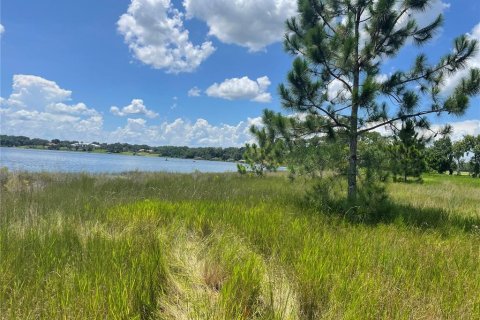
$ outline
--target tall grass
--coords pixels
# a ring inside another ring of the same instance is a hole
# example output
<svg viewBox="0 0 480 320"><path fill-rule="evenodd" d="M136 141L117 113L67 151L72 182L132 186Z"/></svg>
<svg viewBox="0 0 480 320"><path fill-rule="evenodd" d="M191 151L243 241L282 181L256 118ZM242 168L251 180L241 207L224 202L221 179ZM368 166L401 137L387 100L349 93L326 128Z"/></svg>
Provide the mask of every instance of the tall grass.
<svg viewBox="0 0 480 320"><path fill-rule="evenodd" d="M340 215L325 215L305 203L304 193L311 188L308 181L289 182L285 177L275 176L259 179L228 174L174 174L132 173L119 175L14 174L2 173L0 180L2 184L0 212L0 317L7 319L59 318L168 319L376 319L383 318L480 319L480 210L480 185L462 177L428 176L423 184L391 184L388 189L395 204L389 218L371 223L349 220Z"/></svg>

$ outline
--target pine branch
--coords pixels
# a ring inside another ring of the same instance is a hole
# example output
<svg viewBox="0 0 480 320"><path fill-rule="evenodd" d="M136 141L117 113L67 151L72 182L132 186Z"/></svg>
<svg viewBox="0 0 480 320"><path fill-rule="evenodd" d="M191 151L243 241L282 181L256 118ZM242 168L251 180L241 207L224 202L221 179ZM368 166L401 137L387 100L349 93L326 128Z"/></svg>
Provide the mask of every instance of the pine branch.
<svg viewBox="0 0 480 320"><path fill-rule="evenodd" d="M331 32L335 35L337 34L336 30L332 27L326 18L322 15L321 11L322 11L320 7L314 2L316 1L310 1L311 4L315 11L322 20L323 20L324 24L325 25L329 28Z"/></svg>
<svg viewBox="0 0 480 320"><path fill-rule="evenodd" d="M391 124L399 120L401 120L424 115L435 113L439 113L448 110L445 108L440 108L442 109L424 111L418 112L414 114L409 114L396 117L382 123L376 125L372 127L363 129L358 131L359 135L364 133L375 129L386 125Z"/></svg>

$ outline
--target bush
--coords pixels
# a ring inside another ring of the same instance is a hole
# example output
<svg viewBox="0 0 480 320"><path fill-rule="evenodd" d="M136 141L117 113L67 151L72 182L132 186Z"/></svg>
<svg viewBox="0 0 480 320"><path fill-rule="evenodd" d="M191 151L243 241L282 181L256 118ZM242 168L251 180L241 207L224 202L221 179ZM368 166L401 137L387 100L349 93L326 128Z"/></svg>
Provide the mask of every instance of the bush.
<svg viewBox="0 0 480 320"><path fill-rule="evenodd" d="M237 164L237 172L242 175L245 175L247 172L247 170L245 166L241 164Z"/></svg>
<svg viewBox="0 0 480 320"><path fill-rule="evenodd" d="M336 177L322 179L315 184L311 191L307 192L307 201L315 207L319 211L329 214L334 214L339 215L351 221L358 222L377 222L388 218L391 211L391 205L384 184L371 179L360 180L358 185L357 198L353 201L348 199L344 188L345 181Z"/></svg>

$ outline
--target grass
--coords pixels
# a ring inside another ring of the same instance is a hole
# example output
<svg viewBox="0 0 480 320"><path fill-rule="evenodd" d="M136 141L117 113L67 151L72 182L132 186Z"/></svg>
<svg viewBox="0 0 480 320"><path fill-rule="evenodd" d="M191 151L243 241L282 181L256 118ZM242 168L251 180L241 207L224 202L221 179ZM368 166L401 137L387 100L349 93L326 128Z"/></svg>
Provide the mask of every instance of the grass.
<svg viewBox="0 0 480 320"><path fill-rule="evenodd" d="M395 204L388 219L367 223L315 211L305 200L304 195L311 183L303 181L290 182L281 175L260 179L229 174L177 174L131 173L119 175L51 174L15 174L2 172L0 179L2 186L0 212L0 318L13 319L61 318L84 319L110 318L115 319L463 319L480 319L480 180L464 177L432 175L425 177L423 184L389 184L388 189Z"/></svg>

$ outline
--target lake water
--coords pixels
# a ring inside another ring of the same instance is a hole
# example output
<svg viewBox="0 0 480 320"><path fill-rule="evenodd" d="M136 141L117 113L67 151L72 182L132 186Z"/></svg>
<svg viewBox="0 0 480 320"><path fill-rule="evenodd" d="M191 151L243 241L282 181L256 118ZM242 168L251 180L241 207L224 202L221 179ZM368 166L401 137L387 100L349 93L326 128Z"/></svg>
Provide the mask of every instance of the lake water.
<svg viewBox="0 0 480 320"><path fill-rule="evenodd" d="M64 151L48 150L41 150L0 147L0 167L6 167L12 171L24 171L39 172L43 171L52 172L77 172L100 173L114 173L138 170L141 171L154 171L169 172L188 173L197 171L204 172L233 172L237 170L236 164L227 162L198 160L178 159L159 157L135 156Z"/></svg>

